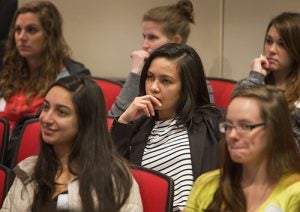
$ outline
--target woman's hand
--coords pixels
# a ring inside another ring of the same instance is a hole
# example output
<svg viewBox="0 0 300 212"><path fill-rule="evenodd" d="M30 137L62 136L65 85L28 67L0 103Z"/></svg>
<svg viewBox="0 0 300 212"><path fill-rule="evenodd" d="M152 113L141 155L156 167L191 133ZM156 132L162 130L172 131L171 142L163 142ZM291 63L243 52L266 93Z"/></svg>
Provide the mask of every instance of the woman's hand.
<svg viewBox="0 0 300 212"><path fill-rule="evenodd" d="M140 74L143 68L145 60L149 57L149 53L147 51L143 50L136 50L138 51L133 51L131 55L132 61L132 67L131 72L138 74Z"/></svg>
<svg viewBox="0 0 300 212"><path fill-rule="evenodd" d="M121 123L128 124L133 121L137 119L143 115L147 115L148 117L156 115L155 114L155 107L160 107L161 105L160 101L154 97L150 95L144 95L146 96L136 97L123 114L119 117L118 121Z"/></svg>
<svg viewBox="0 0 300 212"><path fill-rule="evenodd" d="M264 55L261 55L260 57L253 59L251 66L251 70L256 71L263 74L265 76L267 75L268 71L269 63L267 59Z"/></svg>

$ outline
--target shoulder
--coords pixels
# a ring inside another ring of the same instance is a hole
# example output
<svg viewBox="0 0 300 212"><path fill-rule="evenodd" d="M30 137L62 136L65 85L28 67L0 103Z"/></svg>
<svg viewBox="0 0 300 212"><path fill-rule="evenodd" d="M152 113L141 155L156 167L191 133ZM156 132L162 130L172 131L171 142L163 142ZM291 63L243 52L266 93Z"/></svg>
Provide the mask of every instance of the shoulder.
<svg viewBox="0 0 300 212"><path fill-rule="evenodd" d="M197 108L196 113L195 111L194 117L198 118L201 117L201 119L207 119L205 120L216 119L222 119L225 112L224 110L220 108L213 104L209 104L209 105L202 106Z"/></svg>
<svg viewBox="0 0 300 212"><path fill-rule="evenodd" d="M204 106L198 108L196 112L194 114L192 120L193 126L202 125L200 124L205 124L208 128L212 129L214 133L218 135L219 133L218 127L219 123L223 120L225 112L224 110L212 104Z"/></svg>
<svg viewBox="0 0 300 212"><path fill-rule="evenodd" d="M212 171L203 174L199 177L197 179L194 184L187 203L185 211L189 212L190 211L201 211L209 205L212 200L215 193L217 189L220 175L220 169Z"/></svg>
<svg viewBox="0 0 300 212"><path fill-rule="evenodd" d="M26 182L30 180L34 172L35 164L36 166L37 158L39 156L33 156L29 157L20 162L14 169L14 173L16 174L16 178L17 176L21 181Z"/></svg>
<svg viewBox="0 0 300 212"><path fill-rule="evenodd" d="M280 191L288 193L297 193L298 196L299 194L299 201L300 199L300 173L296 173L292 174L287 174L283 176L282 176L277 185L278 191Z"/></svg>
<svg viewBox="0 0 300 212"><path fill-rule="evenodd" d="M203 174L201 175L197 178L193 187L193 193L195 193L200 196L202 196L203 190L206 196L209 192L210 193L214 194L216 189L217 189L218 184L220 175L220 170L218 169Z"/></svg>
<svg viewBox="0 0 300 212"><path fill-rule="evenodd" d="M214 170L203 174L198 177L196 181L194 186L197 187L197 186L204 187L216 184L219 182L220 173L220 169L216 169L218 170Z"/></svg>
<svg viewBox="0 0 300 212"><path fill-rule="evenodd" d="M81 63L77 61L70 59L66 61L64 65L71 75L80 75L82 76L91 75L90 71Z"/></svg>
<svg viewBox="0 0 300 212"><path fill-rule="evenodd" d="M265 202L262 208L265 211L271 211L270 209L278 211L300 211L300 175L299 173L297 174L287 174L283 176L282 176L272 193L268 200Z"/></svg>

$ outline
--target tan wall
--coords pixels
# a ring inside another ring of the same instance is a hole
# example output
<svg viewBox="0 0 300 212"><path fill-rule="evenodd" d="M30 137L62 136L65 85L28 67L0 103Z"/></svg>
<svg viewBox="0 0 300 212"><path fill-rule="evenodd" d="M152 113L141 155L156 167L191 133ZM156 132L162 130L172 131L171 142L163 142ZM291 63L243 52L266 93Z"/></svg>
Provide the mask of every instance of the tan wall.
<svg viewBox="0 0 300 212"><path fill-rule="evenodd" d="M50 0L54 2L63 15L65 36L73 51L73 57L82 62L97 76L117 78L125 78L130 70L130 54L132 50L140 48L142 40L141 31L141 19L144 12L153 7L177 2L177 0L91 0ZM249 65L252 58L260 54L265 29L269 19L278 13L285 10L296 11L300 11L300 1L296 0L248 0L191 0L194 5L195 13L195 20L196 24L192 26L192 31L189 39L188 44L194 47L200 55L203 61L206 70L207 76L216 76L234 79L239 79L245 77L249 71ZM29 0L19 0L21 5Z"/></svg>
<svg viewBox="0 0 300 212"><path fill-rule="evenodd" d="M243 0L225 0L226 3L224 9L224 33L223 76L227 78L239 79L247 77L252 59L260 55L262 51L264 37L266 28L271 18L284 11L289 11L300 12L300 0L251 0L247 1Z"/></svg>

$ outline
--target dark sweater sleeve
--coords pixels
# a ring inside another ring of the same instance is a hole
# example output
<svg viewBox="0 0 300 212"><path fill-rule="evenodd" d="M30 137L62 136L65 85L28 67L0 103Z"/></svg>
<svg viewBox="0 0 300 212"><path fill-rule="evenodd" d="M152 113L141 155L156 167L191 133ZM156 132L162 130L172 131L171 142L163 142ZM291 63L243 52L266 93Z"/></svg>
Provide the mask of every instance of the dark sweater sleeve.
<svg viewBox="0 0 300 212"><path fill-rule="evenodd" d="M133 127L132 125L124 124L119 122L115 119L112 125L111 131L111 135L116 148L117 148L117 150L121 155L129 160L130 160L130 144Z"/></svg>

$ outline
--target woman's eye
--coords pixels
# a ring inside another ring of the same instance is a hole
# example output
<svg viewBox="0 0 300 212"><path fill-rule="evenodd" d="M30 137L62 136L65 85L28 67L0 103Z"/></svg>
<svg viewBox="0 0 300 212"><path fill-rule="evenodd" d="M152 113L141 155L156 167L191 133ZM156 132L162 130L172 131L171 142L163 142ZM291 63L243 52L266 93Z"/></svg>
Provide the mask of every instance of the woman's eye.
<svg viewBox="0 0 300 212"><path fill-rule="evenodd" d="M147 75L146 79L149 80L151 80L155 78L151 75Z"/></svg>
<svg viewBox="0 0 300 212"><path fill-rule="evenodd" d="M16 27L15 29L15 33L20 33L21 32L21 28L20 27Z"/></svg>
<svg viewBox="0 0 300 212"><path fill-rule="evenodd" d="M148 38L149 40L153 40L158 39L158 37L154 35L149 35Z"/></svg>
<svg viewBox="0 0 300 212"><path fill-rule="evenodd" d="M272 39L268 38L266 38L265 41L265 43L270 44L274 43L273 42Z"/></svg>
<svg viewBox="0 0 300 212"><path fill-rule="evenodd" d="M164 84L171 84L172 82L171 81L167 79L163 79L162 82Z"/></svg>
<svg viewBox="0 0 300 212"><path fill-rule="evenodd" d="M285 43L283 41L279 41L278 44L280 47L285 47Z"/></svg>
<svg viewBox="0 0 300 212"><path fill-rule="evenodd" d="M33 33L37 32L38 31L37 28L33 27L28 27L26 31L32 34Z"/></svg>
<svg viewBox="0 0 300 212"><path fill-rule="evenodd" d="M248 130L252 128L247 124L240 124L240 128L243 130Z"/></svg>
<svg viewBox="0 0 300 212"><path fill-rule="evenodd" d="M58 110L58 114L61 116L66 116L67 114L67 112L63 110Z"/></svg>
<svg viewBox="0 0 300 212"><path fill-rule="evenodd" d="M47 104L43 104L42 107L43 112L44 111L48 111L49 109L49 105Z"/></svg>

